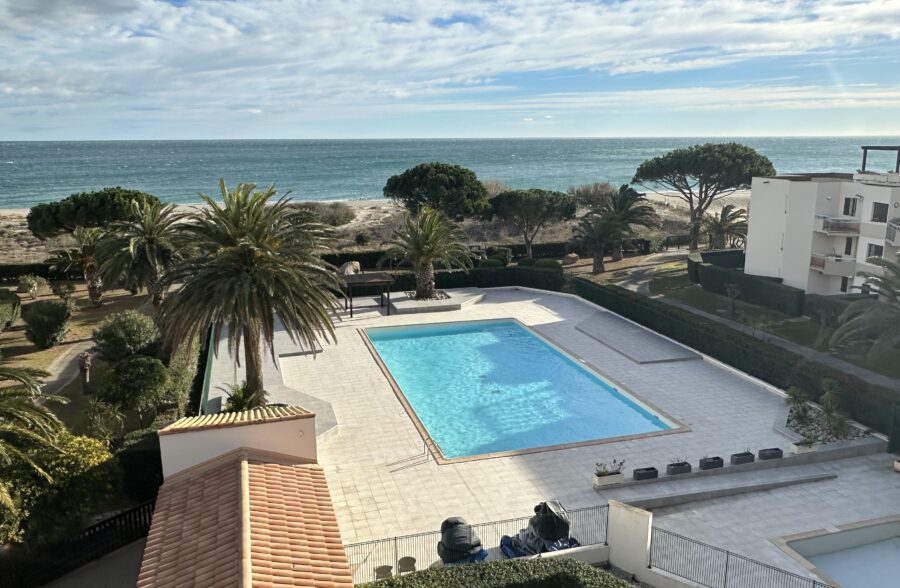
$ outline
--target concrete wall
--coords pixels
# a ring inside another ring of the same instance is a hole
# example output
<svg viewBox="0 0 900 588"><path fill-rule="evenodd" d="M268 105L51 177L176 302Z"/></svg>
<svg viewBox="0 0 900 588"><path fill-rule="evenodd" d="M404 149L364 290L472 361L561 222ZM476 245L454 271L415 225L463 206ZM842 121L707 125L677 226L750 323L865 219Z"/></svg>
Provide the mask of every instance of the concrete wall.
<svg viewBox="0 0 900 588"><path fill-rule="evenodd" d="M830 186L821 187L817 182L790 182L790 190L787 200L787 218L783 240L782 278L784 284L806 290L809 284L810 274L810 257L813 250L813 242L816 210L817 204L820 200L820 190L830 188Z"/></svg>
<svg viewBox="0 0 900 588"><path fill-rule="evenodd" d="M315 417L255 424L205 429L159 435L164 478L175 473L241 447L261 450L299 458L313 462L317 461Z"/></svg>

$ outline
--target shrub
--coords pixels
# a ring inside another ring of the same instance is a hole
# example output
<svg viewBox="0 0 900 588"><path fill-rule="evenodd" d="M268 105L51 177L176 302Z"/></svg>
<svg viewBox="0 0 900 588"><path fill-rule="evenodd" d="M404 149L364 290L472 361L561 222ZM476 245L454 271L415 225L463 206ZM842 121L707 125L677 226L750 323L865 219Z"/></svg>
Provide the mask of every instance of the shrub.
<svg viewBox="0 0 900 588"><path fill-rule="evenodd" d="M503 263L500 259L492 258L487 258L479 261L478 267L483 269L486 268L500 268L505 267Z"/></svg>
<svg viewBox="0 0 900 588"><path fill-rule="evenodd" d="M127 434L116 454L123 478L123 485L126 492L133 500L142 502L154 498L163 480L161 459L158 436L156 431L152 429L140 429Z"/></svg>
<svg viewBox="0 0 900 588"><path fill-rule="evenodd" d="M533 267L537 260L533 258L524 258L517 261L517 265L520 267Z"/></svg>
<svg viewBox="0 0 900 588"><path fill-rule="evenodd" d="M133 355L115 363L106 375L101 385L101 396L103 400L117 404L127 409L133 409L137 411L143 425L147 415L165 403L169 381L167 368L159 359L142 355Z"/></svg>
<svg viewBox="0 0 900 588"><path fill-rule="evenodd" d="M371 238L366 232L360 232L355 235L354 240L357 246L365 246L370 242Z"/></svg>
<svg viewBox="0 0 900 588"><path fill-rule="evenodd" d="M18 292L28 294L33 300L47 287L48 283L45 278L31 274L28 274L18 277Z"/></svg>
<svg viewBox="0 0 900 588"><path fill-rule="evenodd" d="M39 204L31 208L27 217L28 227L35 236L42 239L54 236L60 233L74 231L76 226L91 227L102 227L112 222L129 218L131 214L131 203L135 201L142 203L159 201L156 197L139 191L116 187L91 192L73 194L62 200Z"/></svg>
<svg viewBox="0 0 900 588"><path fill-rule="evenodd" d="M180 345L176 351L170 355L167 363L168 379L167 389L165 395L166 401L175 405L177 416L183 415L190 395L197 370L200 350L200 342L194 341Z"/></svg>
<svg viewBox="0 0 900 588"><path fill-rule="evenodd" d="M562 271L562 266L559 261L554 259L543 258L535 260L533 267L538 268L552 269Z"/></svg>
<svg viewBox="0 0 900 588"><path fill-rule="evenodd" d="M123 312L116 313L107 318L92 334L97 349L100 356L109 361L117 361L138 354L150 354L160 338L160 334L156 325L152 318L137 311L128 310Z"/></svg>
<svg viewBox="0 0 900 588"><path fill-rule="evenodd" d="M60 343L64 340L72 314L72 306L60 301L43 300L30 303L23 308L22 317L26 325L25 331L26 337L40 349L48 349Z"/></svg>
<svg viewBox="0 0 900 588"><path fill-rule="evenodd" d="M70 281L56 281L51 284L51 291L64 302L68 302L69 300L76 290L76 287L74 283Z"/></svg>
<svg viewBox="0 0 900 588"><path fill-rule="evenodd" d="M21 462L14 462L5 472L4 477L12 481L12 495L18 507L18 521L5 517L0 525L0 541L25 539L32 544L47 543L81 530L90 516L106 506L118 479L118 472L113 457L102 442L89 437L77 436L64 432L55 439L56 449L50 447L31 450L29 457L39 463L51 478L49 482Z"/></svg>
<svg viewBox="0 0 900 588"><path fill-rule="evenodd" d="M341 226L352 222L355 218L356 214L352 207L344 202L301 202L294 205L298 208L310 212L318 222L332 226Z"/></svg>
<svg viewBox="0 0 900 588"><path fill-rule="evenodd" d="M12 324L15 320L19 318L21 309L21 303L17 294L5 289L0 289L0 332Z"/></svg>
<svg viewBox="0 0 900 588"><path fill-rule="evenodd" d="M512 259L512 249L508 247L496 246L489 246L486 250L488 257L499 259L502 261L504 266L508 265Z"/></svg>
<svg viewBox="0 0 900 588"><path fill-rule="evenodd" d="M444 588L477 586L481 588L588 588L627 588L631 585L617 578L610 573L573 559L564 558L546 559L506 560L428 569L366 585L372 588Z"/></svg>

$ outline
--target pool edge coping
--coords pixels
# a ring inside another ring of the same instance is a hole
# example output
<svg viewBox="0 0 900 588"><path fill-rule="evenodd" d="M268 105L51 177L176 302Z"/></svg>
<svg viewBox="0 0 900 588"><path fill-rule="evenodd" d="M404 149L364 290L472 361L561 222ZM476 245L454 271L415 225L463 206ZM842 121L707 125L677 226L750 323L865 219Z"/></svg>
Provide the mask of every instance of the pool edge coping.
<svg viewBox="0 0 900 588"><path fill-rule="evenodd" d="M445 457L438 443L434 440L410 403L366 333L366 327L355 327L358 333L421 437L427 448L438 465L445 465L539 453L614 443L673 434L691 432L691 428L635 393L616 379L609 376L579 355L550 339L533 328L514 317L503 318L426 322L395 326L401 328L416 326L443 325L458 323L487 322L514 322L542 341L581 364L583 368L613 385L616 389L645 410L659 413L657 417L673 426L665 430L634 434L523 449L501 451L454 458ZM394 326L374 327L370 328L393 328Z"/></svg>

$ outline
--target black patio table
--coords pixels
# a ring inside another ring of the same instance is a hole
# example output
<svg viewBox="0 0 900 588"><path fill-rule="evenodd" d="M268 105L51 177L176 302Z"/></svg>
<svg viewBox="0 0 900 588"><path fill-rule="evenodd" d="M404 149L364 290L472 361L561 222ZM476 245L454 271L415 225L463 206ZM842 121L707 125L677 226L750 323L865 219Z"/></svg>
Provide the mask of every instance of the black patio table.
<svg viewBox="0 0 900 588"><path fill-rule="evenodd" d="M345 311L348 307L349 302L350 317L353 318L353 286L370 286L379 288L380 302L381 307L385 307L385 293L387 302L387 315L390 315L390 287L394 284L395 280L393 276L384 272L373 272L348 275L342 277L346 287Z"/></svg>

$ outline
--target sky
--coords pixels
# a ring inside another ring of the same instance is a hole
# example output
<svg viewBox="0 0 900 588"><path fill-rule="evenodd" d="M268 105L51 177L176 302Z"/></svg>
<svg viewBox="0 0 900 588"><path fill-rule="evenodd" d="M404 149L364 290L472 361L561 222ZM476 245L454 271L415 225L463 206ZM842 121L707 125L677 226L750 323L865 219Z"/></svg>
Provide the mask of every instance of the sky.
<svg viewBox="0 0 900 588"><path fill-rule="evenodd" d="M900 0L703 1L683 0L518 0L413 2L373 0L0 0L0 140L307 138L727 136L790 135L900 135Z"/></svg>

